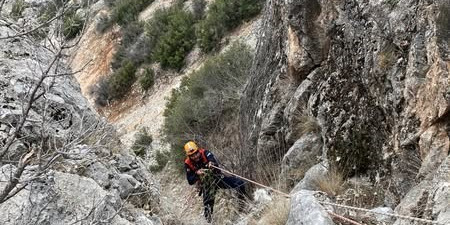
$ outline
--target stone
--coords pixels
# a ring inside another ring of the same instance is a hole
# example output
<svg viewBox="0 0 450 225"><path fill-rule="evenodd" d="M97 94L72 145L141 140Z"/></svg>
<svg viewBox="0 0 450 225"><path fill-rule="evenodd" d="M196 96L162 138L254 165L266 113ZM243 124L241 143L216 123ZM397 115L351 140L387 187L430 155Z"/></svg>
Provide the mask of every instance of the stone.
<svg viewBox="0 0 450 225"><path fill-rule="evenodd" d="M393 223L395 220L395 218L391 216L383 215L381 214L394 214L394 212L392 208L388 207L378 207L370 210L370 212L374 212L372 213L366 213L365 216L369 218L374 218L376 219L376 223L381 225L388 224L393 224Z"/></svg>
<svg viewBox="0 0 450 225"><path fill-rule="evenodd" d="M328 172L327 165L323 163L319 163L310 168L305 174L305 175L301 181L295 186L291 192L292 193L298 192L298 191L302 190L306 190L319 191L319 188L317 182L320 178L325 177Z"/></svg>
<svg viewBox="0 0 450 225"><path fill-rule="evenodd" d="M322 153L322 145L321 138L318 134L312 133L308 133L303 136L299 139L293 145L284 156L282 162L282 176L287 178L289 180L297 181L308 169L318 162L320 157Z"/></svg>
<svg viewBox="0 0 450 225"><path fill-rule="evenodd" d="M327 212L327 209L322 206L314 196L317 192L305 190L300 190L300 191L293 193L291 200L291 206L288 218L286 225L296 225L300 224L305 225L333 225L335 224Z"/></svg>

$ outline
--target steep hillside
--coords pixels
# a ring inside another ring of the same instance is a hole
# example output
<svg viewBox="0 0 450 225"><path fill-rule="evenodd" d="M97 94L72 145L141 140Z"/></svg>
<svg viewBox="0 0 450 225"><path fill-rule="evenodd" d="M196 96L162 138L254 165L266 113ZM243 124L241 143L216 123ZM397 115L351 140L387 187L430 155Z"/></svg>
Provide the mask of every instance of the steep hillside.
<svg viewBox="0 0 450 225"><path fill-rule="evenodd" d="M187 184L178 158L185 157L180 145L192 139L218 156L221 166L258 182L288 193L288 198L258 189L258 185L248 185L254 199L248 200L243 208L238 208L233 191L218 191L213 224L290 224L320 225L347 224L342 217L364 224L450 224L450 114L449 54L450 8L447 0L385 0L371 1L289 0L285 1L267 0L261 13L259 2L247 0L185 1L142 0L96 1L90 6L85 1L0 1L0 88L0 224L207 224L202 213L202 200L195 188ZM137 133L145 129L148 135L136 152ZM172 138L169 144L162 140L166 137Z"/></svg>

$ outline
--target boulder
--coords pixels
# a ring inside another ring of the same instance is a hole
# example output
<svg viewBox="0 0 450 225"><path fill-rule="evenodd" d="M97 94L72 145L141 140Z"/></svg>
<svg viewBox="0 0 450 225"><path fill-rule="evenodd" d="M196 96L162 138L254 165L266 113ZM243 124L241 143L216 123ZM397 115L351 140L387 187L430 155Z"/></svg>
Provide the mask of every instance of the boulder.
<svg viewBox="0 0 450 225"><path fill-rule="evenodd" d="M292 193L298 192L299 191L303 189L305 190L309 190L318 191L319 189L317 182L319 179L325 177L328 171L327 166L328 165L324 165L324 163L319 163L310 168L305 174L305 175L301 181L297 184L291 192Z"/></svg>
<svg viewBox="0 0 450 225"><path fill-rule="evenodd" d="M291 207L286 225L296 225L300 224L305 225L333 225L335 224L328 213L326 208L321 205L315 195L319 196L323 198L319 192L310 191L306 190L300 190L300 191L293 193L291 200Z"/></svg>

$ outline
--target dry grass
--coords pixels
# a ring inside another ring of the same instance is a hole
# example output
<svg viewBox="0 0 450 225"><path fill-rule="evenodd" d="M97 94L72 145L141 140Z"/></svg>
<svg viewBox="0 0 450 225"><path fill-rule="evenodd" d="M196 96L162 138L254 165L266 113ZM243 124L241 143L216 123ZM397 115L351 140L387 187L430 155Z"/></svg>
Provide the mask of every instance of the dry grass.
<svg viewBox="0 0 450 225"><path fill-rule="evenodd" d="M290 202L289 199L282 197L277 197L267 206L262 215L260 220L255 224L263 224L278 225L282 225L286 224L288 218L290 206Z"/></svg>
<svg viewBox="0 0 450 225"><path fill-rule="evenodd" d="M336 170L330 170L326 175L317 179L317 184L320 190L326 193L330 196L336 196L342 192L343 190L343 185L344 181L343 178L344 178L343 174Z"/></svg>
<svg viewBox="0 0 450 225"><path fill-rule="evenodd" d="M294 132L295 132L297 137L300 137L308 133L319 133L320 131L320 127L318 123L314 117L306 115L305 113L299 113L295 118L297 125Z"/></svg>
<svg viewBox="0 0 450 225"><path fill-rule="evenodd" d="M392 45L394 44L390 44L386 46L378 53L378 67L383 70L387 69L394 65L396 58L395 51L395 47Z"/></svg>
<svg viewBox="0 0 450 225"><path fill-rule="evenodd" d="M299 168L287 170L289 171L284 175L287 177L285 177L287 189L288 191L292 190L292 188L304 178L306 171L307 173L307 168L303 167L301 167Z"/></svg>
<svg viewBox="0 0 450 225"><path fill-rule="evenodd" d="M384 200L384 190L379 186L374 185L367 181L361 180L347 180L345 184L345 192L341 193L337 199L338 203L344 204L357 207L372 208L383 204Z"/></svg>

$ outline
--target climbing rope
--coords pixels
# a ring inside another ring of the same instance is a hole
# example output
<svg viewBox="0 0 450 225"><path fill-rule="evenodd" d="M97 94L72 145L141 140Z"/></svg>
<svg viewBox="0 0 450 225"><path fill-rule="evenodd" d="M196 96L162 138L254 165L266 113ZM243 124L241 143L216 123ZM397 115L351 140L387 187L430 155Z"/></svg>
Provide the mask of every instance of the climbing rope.
<svg viewBox="0 0 450 225"><path fill-rule="evenodd" d="M329 210L327 210L327 213L334 217L346 222L350 223L354 225L364 225L355 221L345 217L337 214Z"/></svg>
<svg viewBox="0 0 450 225"><path fill-rule="evenodd" d="M446 224L444 224L436 221L430 220L414 217L409 216L405 216L397 214L379 212L371 211L367 209L363 208L355 207L339 204L321 201L317 201L320 203L324 205L329 205L342 208L359 211L367 212L373 214L386 215L384 216L394 217L402 219L414 221L431 224L444 225ZM288 198L292 197L288 194L257 182L238 175L222 168L212 165L211 166L211 167L222 171L223 172L239 178L254 184L261 187L266 188L275 192L287 198ZM361 225L361 224L348 218L339 215L334 213L334 212L328 210L327 212L332 216L343 220L353 224L356 225Z"/></svg>
<svg viewBox="0 0 450 225"><path fill-rule="evenodd" d="M275 189L265 185L259 183L246 178L233 173L229 171L222 168L211 165L211 167L218 169L226 173L234 176L249 182L254 184L271 190L287 198L290 198L290 195Z"/></svg>
<svg viewBox="0 0 450 225"><path fill-rule="evenodd" d="M409 216L405 216L397 214L388 213L378 212L373 211L363 208L349 206L340 204L327 202L321 201L318 202L325 205L329 205L342 208L358 211L367 212L367 213L384 215L386 216L409 220L414 221L431 224L444 225L446 225L445 224L430 220L414 217Z"/></svg>

